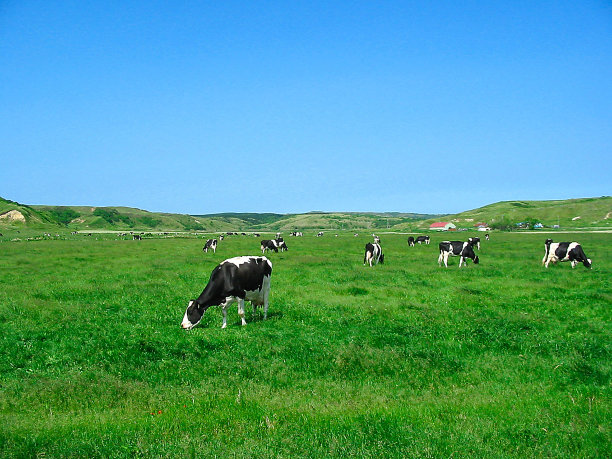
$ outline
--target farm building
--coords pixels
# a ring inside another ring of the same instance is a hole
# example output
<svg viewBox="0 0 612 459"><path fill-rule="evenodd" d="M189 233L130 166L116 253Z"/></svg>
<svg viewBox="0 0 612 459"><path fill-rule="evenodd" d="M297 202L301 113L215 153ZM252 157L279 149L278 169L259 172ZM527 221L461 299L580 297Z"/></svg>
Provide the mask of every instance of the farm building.
<svg viewBox="0 0 612 459"><path fill-rule="evenodd" d="M456 229L456 227L453 223L449 222L435 222L437 223L432 223L429 228L431 230L443 231L447 231Z"/></svg>

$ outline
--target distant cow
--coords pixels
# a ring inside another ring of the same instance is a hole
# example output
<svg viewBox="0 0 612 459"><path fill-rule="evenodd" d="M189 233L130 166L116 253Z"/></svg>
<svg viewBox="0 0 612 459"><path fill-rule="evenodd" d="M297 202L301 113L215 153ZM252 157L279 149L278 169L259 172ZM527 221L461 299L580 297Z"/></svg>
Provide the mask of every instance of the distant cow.
<svg viewBox="0 0 612 459"><path fill-rule="evenodd" d="M207 253L209 249L213 250L213 253L216 253L217 243L217 239L208 239L205 244L203 248L203 251Z"/></svg>
<svg viewBox="0 0 612 459"><path fill-rule="evenodd" d="M468 241L472 243L472 245L476 247L479 251L480 249L480 237L471 237L467 239L469 240Z"/></svg>
<svg viewBox="0 0 612 459"><path fill-rule="evenodd" d="M408 244L410 247L414 247L415 245L415 238L412 236L411 235L408 239Z"/></svg>
<svg viewBox="0 0 612 459"><path fill-rule="evenodd" d="M225 236L222 234L219 236L219 240L222 241L223 241Z"/></svg>
<svg viewBox="0 0 612 459"><path fill-rule="evenodd" d="M489 233L487 233L485 234L485 238L488 242L490 238Z"/></svg>
<svg viewBox="0 0 612 459"><path fill-rule="evenodd" d="M576 242L567 242L553 243L552 239L547 239L545 242L545 255L541 262L548 268L549 263L553 263L569 261L573 269L580 261L586 268L591 268L592 264L592 260L587 258L580 244Z"/></svg>
<svg viewBox="0 0 612 459"><path fill-rule="evenodd" d="M324 233L321 231L319 233L318 231L317 237L319 237L323 236Z"/></svg>
<svg viewBox="0 0 612 459"><path fill-rule="evenodd" d="M273 241L276 243L277 248L281 249L281 253L289 249L288 248L285 242L282 237L279 237Z"/></svg>
<svg viewBox="0 0 612 459"><path fill-rule="evenodd" d="M375 264L379 263L384 264L384 255L381 248L380 244L376 243L367 243L365 247L364 264L369 263L370 268L373 262Z"/></svg>
<svg viewBox="0 0 612 459"><path fill-rule="evenodd" d="M429 245L430 243L430 237L428 236L419 236L416 238L416 242L419 244L425 243L425 244Z"/></svg>
<svg viewBox="0 0 612 459"><path fill-rule="evenodd" d="M277 253L278 251L278 246L275 240L262 240L261 243L261 247L262 255L267 250L273 251Z"/></svg>
<svg viewBox="0 0 612 459"><path fill-rule="evenodd" d="M142 239L141 235L134 234L133 236L133 240L142 240Z"/></svg>
<svg viewBox="0 0 612 459"><path fill-rule="evenodd" d="M472 243L459 241L444 241L439 243L440 256L439 254L438 262L440 267L443 260L446 268L447 266L447 261L449 256L460 256L459 269L464 263L467 265L466 259L472 259L475 264L479 264L479 258L474 252Z"/></svg>
<svg viewBox="0 0 612 459"><path fill-rule="evenodd" d="M190 300L181 324L183 329L189 330L199 325L206 310L211 306L221 305L223 314L223 328L227 328L227 308L234 302L238 302L238 312L243 326L246 325L244 306L244 300L250 301L255 312L257 305L264 305L264 321L267 317L268 301L272 269L272 264L266 257L258 256L242 256L228 259L219 264L212 272L208 283L198 298L194 300Z"/></svg>

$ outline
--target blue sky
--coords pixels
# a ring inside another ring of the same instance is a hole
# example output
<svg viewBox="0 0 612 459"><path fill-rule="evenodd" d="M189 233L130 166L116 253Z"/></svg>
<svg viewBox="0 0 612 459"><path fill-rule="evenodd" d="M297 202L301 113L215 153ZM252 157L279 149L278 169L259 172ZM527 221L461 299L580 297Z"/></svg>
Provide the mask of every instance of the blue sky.
<svg viewBox="0 0 612 459"><path fill-rule="evenodd" d="M160 2L0 1L0 196L27 204L113 206L120 205L177 213L351 211L456 212L503 200L562 198L612 195L612 4L607 1L371 1L248 2L244 1Z"/></svg>

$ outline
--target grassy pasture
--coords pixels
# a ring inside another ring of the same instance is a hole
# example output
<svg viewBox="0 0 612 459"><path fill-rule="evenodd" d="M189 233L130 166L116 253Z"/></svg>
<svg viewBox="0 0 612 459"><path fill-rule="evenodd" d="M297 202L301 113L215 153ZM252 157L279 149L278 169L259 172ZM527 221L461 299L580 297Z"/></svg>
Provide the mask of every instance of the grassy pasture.
<svg viewBox="0 0 612 459"><path fill-rule="evenodd" d="M220 243L216 254L202 252L203 241L191 238L116 240L107 235L98 240L80 235L63 240L0 242L0 457L206 457L387 457L608 457L612 456L610 386L612 234L553 235L554 240L579 240L594 263L592 271L565 263L546 269L540 266L546 234L494 234L480 249L481 264L458 270L458 258L450 258L448 270L437 266L437 242L450 236L433 234L431 245L409 248L403 235L381 235L386 264L371 268L363 266L363 249L370 235L286 238L290 252L267 255L273 263L271 303L267 322L247 308L247 327L241 327L233 305L224 331L219 308L208 310L201 327L185 333L179 326L188 300L199 295L216 263L231 256L260 253L257 238L233 236Z"/></svg>

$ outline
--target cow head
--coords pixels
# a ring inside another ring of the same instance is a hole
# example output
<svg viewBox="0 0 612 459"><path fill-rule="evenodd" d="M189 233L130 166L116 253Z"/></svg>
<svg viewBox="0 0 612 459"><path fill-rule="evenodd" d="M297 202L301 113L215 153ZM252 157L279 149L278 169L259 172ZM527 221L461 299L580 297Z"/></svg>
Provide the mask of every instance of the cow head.
<svg viewBox="0 0 612 459"><path fill-rule="evenodd" d="M182 322L181 327L187 330L189 330L199 325L205 311L205 308L194 300L190 300L187 308Z"/></svg>
<svg viewBox="0 0 612 459"><path fill-rule="evenodd" d="M587 258L583 263L584 266L590 269L592 268L592 260Z"/></svg>

